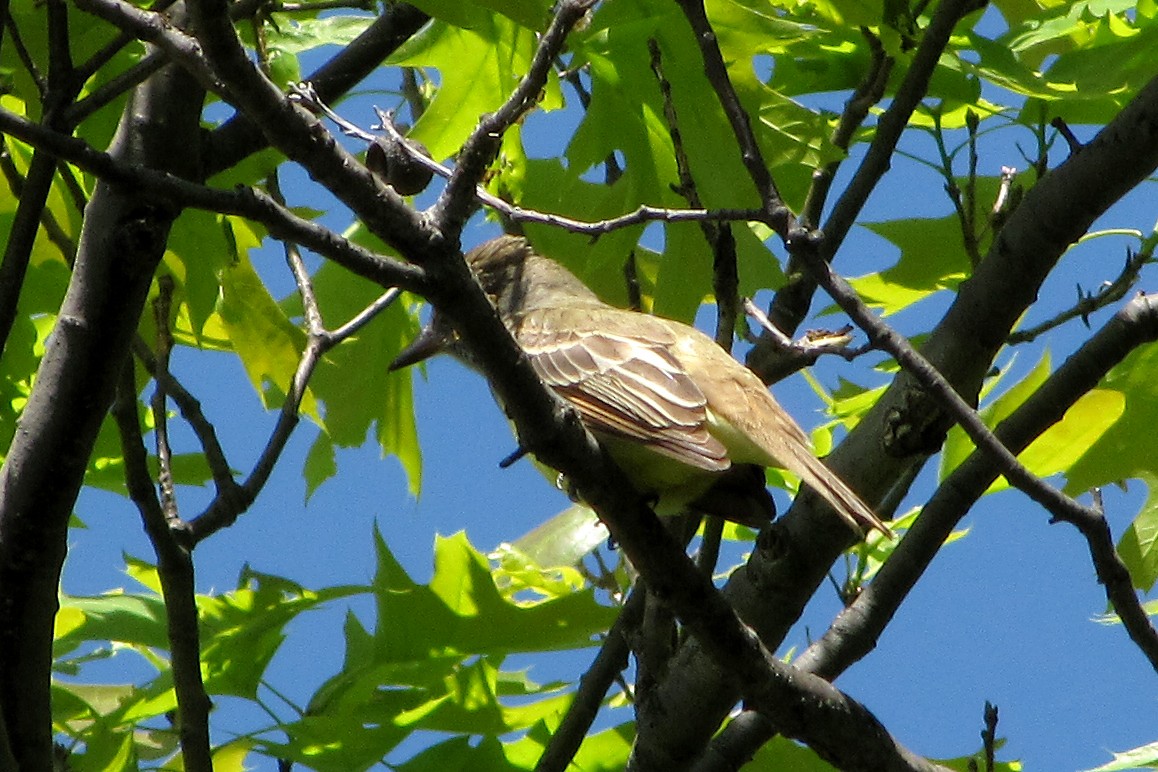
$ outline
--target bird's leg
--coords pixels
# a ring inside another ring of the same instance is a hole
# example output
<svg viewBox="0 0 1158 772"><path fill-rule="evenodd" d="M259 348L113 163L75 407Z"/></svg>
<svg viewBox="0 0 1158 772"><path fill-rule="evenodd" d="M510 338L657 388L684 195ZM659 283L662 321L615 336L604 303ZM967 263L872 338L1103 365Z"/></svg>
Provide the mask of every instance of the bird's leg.
<svg viewBox="0 0 1158 772"><path fill-rule="evenodd" d="M499 468L506 469L528 454L528 450L520 445L511 453L502 459L499 463Z"/></svg>

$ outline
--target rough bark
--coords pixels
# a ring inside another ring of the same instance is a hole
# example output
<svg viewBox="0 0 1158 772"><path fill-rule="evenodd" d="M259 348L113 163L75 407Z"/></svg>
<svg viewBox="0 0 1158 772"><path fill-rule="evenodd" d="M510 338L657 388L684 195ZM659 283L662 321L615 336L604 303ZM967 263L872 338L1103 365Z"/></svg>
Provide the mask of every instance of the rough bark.
<svg viewBox="0 0 1158 772"><path fill-rule="evenodd" d="M11 447L0 473L0 663L0 707L19 769L52 769L50 682L53 630L60 573L65 556L68 523L98 431L109 407L173 219L178 215L135 193L99 183L86 210L73 276ZM128 102L110 152L121 160L190 177L200 176L200 117L204 92L181 70L168 66L136 90Z"/></svg>
<svg viewBox="0 0 1158 772"><path fill-rule="evenodd" d="M1088 145L1040 181L1016 210L972 278L963 284L954 303L921 351L967 399L975 400L981 382L1006 336L1064 252L1107 208L1158 168L1158 80L1151 83ZM734 574L724 589L725 596L771 649L781 642L847 542L846 528L819 529L810 511L815 498L804 495L785 516L774 549L758 549L747 566ZM940 408L905 372L900 374L866 417L827 460L868 502L880 501L897 481L939 448L948 425ZM696 640L691 638L674 659L667 680L655 691L657 723L639 729L635 751L640 768L675 769L686 767L700 752L739 697L739 685L724 677ZM679 709L694 703L696 711Z"/></svg>

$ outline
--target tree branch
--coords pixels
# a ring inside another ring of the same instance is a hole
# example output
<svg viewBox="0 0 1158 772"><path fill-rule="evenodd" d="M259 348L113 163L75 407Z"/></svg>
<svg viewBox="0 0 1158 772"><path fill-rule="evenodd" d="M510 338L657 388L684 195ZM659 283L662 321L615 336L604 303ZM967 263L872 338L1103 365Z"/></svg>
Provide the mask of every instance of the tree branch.
<svg viewBox="0 0 1158 772"><path fill-rule="evenodd" d="M51 769L52 763L50 684L54 614L58 603L59 577L67 547L67 526L99 428L111 403L175 211L132 191L122 194L101 183L87 206L76 262L69 286L21 417L21 431L16 433L0 473L0 662L0 704L21 769ZM120 123L111 154L125 163L164 169L180 176L195 174L197 137L203 92L179 70L169 67L134 92ZM174 143L191 149L187 153L173 154Z"/></svg>
<svg viewBox="0 0 1158 772"><path fill-rule="evenodd" d="M200 402L172 373L159 367L156 358L142 339L138 336L132 343L133 353L144 368L158 383L177 406L182 416L197 437L206 459L219 496L235 485L229 463L217 437L215 428L202 411Z"/></svg>
<svg viewBox="0 0 1158 772"><path fill-rule="evenodd" d="M66 160L122 189L142 191L177 209L187 207L241 216L262 224L272 236L301 244L358 275L384 286L395 286L420 292L425 285L425 276L422 269L373 252L355 244L325 227L301 217L257 188L242 188L226 191L195 183L166 172L121 162L109 154L96 150L83 141L63 135L32 123L6 110L0 109L0 131L49 150L56 157Z"/></svg>
<svg viewBox="0 0 1158 772"><path fill-rule="evenodd" d="M285 242L286 260L297 286L303 305L307 336L305 348L300 358L270 438L244 483L238 484L227 470L228 479L218 481L216 497L202 514L189 522L184 535L190 545L194 545L220 530L233 524L239 515L248 509L266 483L299 421L300 406L308 384L317 365L328 351L354 335L398 298L401 292L398 288L391 288L334 332L326 331L310 276L296 244ZM276 175L268 180L272 201L285 206Z"/></svg>
<svg viewBox="0 0 1158 772"><path fill-rule="evenodd" d="M198 38L191 38L155 16L120 0L78 0L85 9L160 47L204 85L247 114L265 133L272 144L303 167L338 198L377 236L396 248L411 262L419 262L438 237L426 218L421 217L346 150L310 114L287 98L280 89L269 81L248 58L229 19L227 0L201 0L189 4Z"/></svg>
<svg viewBox="0 0 1158 772"><path fill-rule="evenodd" d="M1158 162L1158 146L1152 140L1158 121L1158 79L1146 85L1096 139L1040 181L1013 212L971 280L960 286L957 299L921 351L962 394L975 395L996 351L1064 250L1112 203L1153 171ZM848 540L847 529L821 527L815 515L815 496L799 496L767 538L760 541L745 570L732 573L723 593L770 647L782 640ZM879 501L895 484L940 447L947 425L942 407L905 370L826 462L869 502ZM677 654L666 680L652 697L666 718L661 736L647 737L641 730L635 749L656 766L679 763L703 748L739 695L736 684L720 681L711 658L697 641L689 641ZM699 707L693 714L673 707L691 702Z"/></svg>
<svg viewBox="0 0 1158 772"><path fill-rule="evenodd" d="M597 0L558 0L550 26L542 35L528 71L506 102L496 112L484 116L458 153L455 170L436 203L431 207L431 215L445 239L456 244L463 225L476 206L475 189L498 152L503 133L535 105L551 71L552 64L560 52L571 29Z"/></svg>
<svg viewBox="0 0 1158 772"><path fill-rule="evenodd" d="M166 392L163 379L157 379L154 394L151 401L158 468L158 485L160 489L160 507L167 526L180 525L172 472L172 454L169 440ZM157 371L168 374L173 341L171 330L171 304L174 285L172 276L166 274L158 277L158 293L153 302L154 317L157 333Z"/></svg>
<svg viewBox="0 0 1158 772"><path fill-rule="evenodd" d="M137 507L158 562L157 567L164 601L174 683L178 706L177 722L184 768L196 772L213 772L210 748L209 723L210 701L201 676L199 626L195 595L194 569L191 554L175 540L168 516L158 498L148 471L147 457L137 412L137 393L131 360L126 360L112 413L120 435L129 496Z"/></svg>
<svg viewBox="0 0 1158 772"><path fill-rule="evenodd" d="M823 258L830 263L878 182L888 170L893 152L914 110L927 93L931 76L958 21L981 6L977 0L942 0L933 15L912 58L905 76L887 108L877 122L874 135L864 157L845 190L839 197L823 227L826 237ZM778 292L769 311L769 316L779 329L792 336L806 315L816 288L811 277L804 270L804 266L790 254L786 273L793 280Z"/></svg>
<svg viewBox="0 0 1158 772"><path fill-rule="evenodd" d="M921 386L938 401L977 446L998 461L1002 473L1010 482L1048 510L1057 518L1083 524L1097 515L1094 511L1082 505L1030 472L992 433L973 407L964 400L949 381L901 335L877 318L857 296L855 290L822 259L818 240L813 238L814 234L802 229L789 237L789 249L804 260L820 285L869 337L874 345L890 353Z"/></svg>
<svg viewBox="0 0 1158 772"><path fill-rule="evenodd" d="M564 772L573 760L596 717L608 690L622 671L627 667L629 650L628 635L640 622L646 601L646 593L637 588L630 594L592 664L580 679L578 688L565 716L551 736L535 768L535 772Z"/></svg>
<svg viewBox="0 0 1158 772"><path fill-rule="evenodd" d="M862 126L872 107L882 99L895 62L894 58L886 54L879 38L868 28L862 27L860 31L868 46L870 53L870 63L868 71L846 102L838 123L829 141L836 147L847 152L857 130ZM836 159L813 173L811 182L800 217L807 223L819 223L833 181L845 159Z"/></svg>
<svg viewBox="0 0 1158 772"><path fill-rule="evenodd" d="M1079 288L1079 300L1073 307L1040 324L1027 329L1013 332L1007 336L1007 343L1014 345L1033 341L1041 335L1066 323L1075 318L1080 318L1088 324L1088 316L1096 311L1122 299L1139 278L1142 268L1153 261L1154 250L1158 243L1158 232L1145 240L1141 249L1137 252L1128 252L1122 271L1114 280L1102 284L1097 291L1086 294Z"/></svg>
<svg viewBox="0 0 1158 772"><path fill-rule="evenodd" d="M43 216L47 208L46 203L56 171L56 157L42 149L37 149L34 153L19 198L0 265L0 355L4 349L17 315L19 296L24 283L35 240ZM49 68L42 95L43 125L52 130L72 127L63 118L64 109L74 101L84 83L73 70L68 32L67 7L62 0L50 0L47 4L47 19Z"/></svg>
<svg viewBox="0 0 1158 772"><path fill-rule="evenodd" d="M869 653L957 524L1000 475L998 463L983 451L975 451L944 480L876 577L838 616L830 628L795 660L794 666L832 681ZM1130 302L1049 377L1039 388L993 431L1009 449L1019 453L1064 416L1065 412L1135 348L1158 340L1158 296L1141 296ZM732 721L714 741L697 770L704 772L725 768L716 765L746 760L776 733L766 721ZM1129 634L1156 668L1154 633L1128 578L1109 565L1118 562L1116 555L1107 561L1106 597L1116 609L1120 603L1132 620ZM1104 540L1096 549L1105 552Z"/></svg>

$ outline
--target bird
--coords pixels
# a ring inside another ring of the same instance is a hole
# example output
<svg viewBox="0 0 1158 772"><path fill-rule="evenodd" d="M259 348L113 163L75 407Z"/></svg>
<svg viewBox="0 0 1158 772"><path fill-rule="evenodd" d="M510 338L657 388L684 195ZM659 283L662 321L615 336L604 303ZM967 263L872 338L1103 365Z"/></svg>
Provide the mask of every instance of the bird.
<svg viewBox="0 0 1158 772"><path fill-rule="evenodd" d="M756 528L768 523L775 511L762 474L765 467L786 468L827 501L844 522L862 538L873 529L891 537L891 531L847 484L815 455L807 435L775 399L763 382L704 333L681 322L608 305L560 263L538 253L523 236L503 235L466 252L465 259L542 382L577 411L584 425L600 442L636 489L656 502L656 514L676 514L689 510L718 515ZM429 324L389 366L393 371L447 350L470 366L471 354L459 341L449 321L436 308Z"/></svg>

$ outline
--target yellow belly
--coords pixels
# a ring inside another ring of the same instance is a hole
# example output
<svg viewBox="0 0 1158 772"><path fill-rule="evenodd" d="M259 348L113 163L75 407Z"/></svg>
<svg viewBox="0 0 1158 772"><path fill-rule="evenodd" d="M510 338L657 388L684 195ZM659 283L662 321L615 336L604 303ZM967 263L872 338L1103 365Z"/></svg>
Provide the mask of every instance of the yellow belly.
<svg viewBox="0 0 1158 772"><path fill-rule="evenodd" d="M711 472L693 467L651 450L636 442L619 438L600 436L600 440L612 458L623 470L635 488L642 494L656 498L656 514L670 516L684 513L689 503L697 499L710 488L717 475Z"/></svg>

